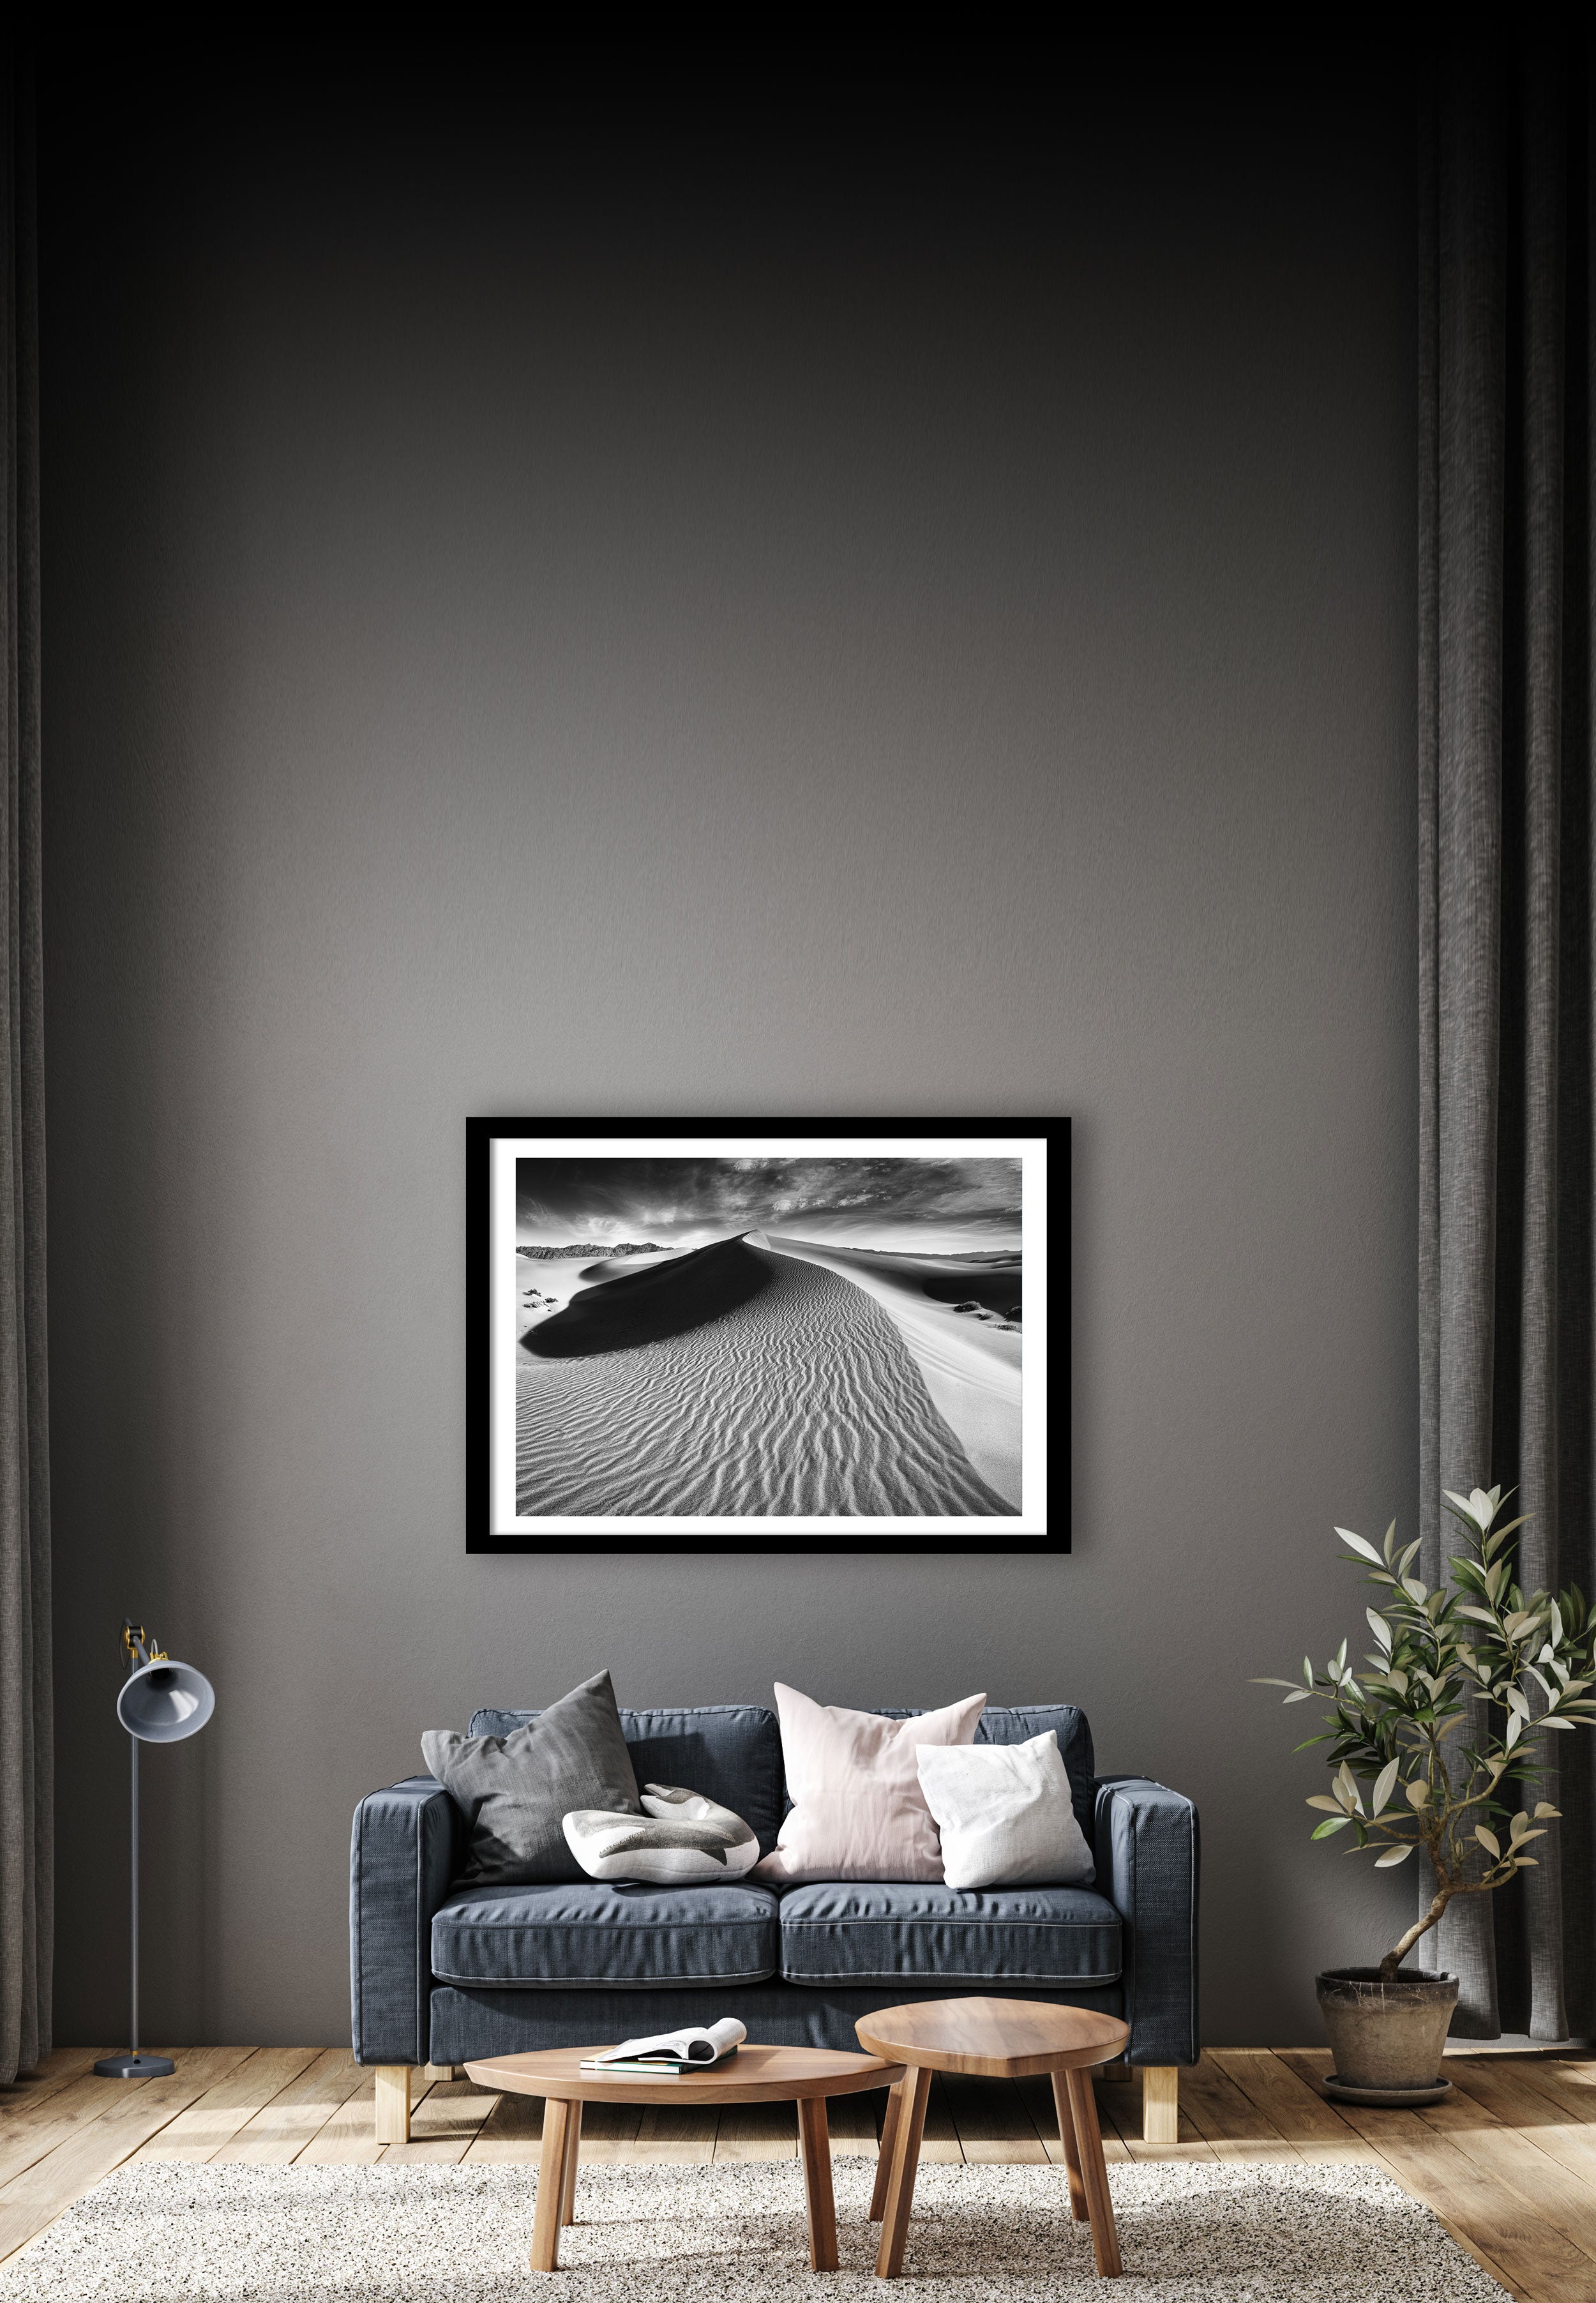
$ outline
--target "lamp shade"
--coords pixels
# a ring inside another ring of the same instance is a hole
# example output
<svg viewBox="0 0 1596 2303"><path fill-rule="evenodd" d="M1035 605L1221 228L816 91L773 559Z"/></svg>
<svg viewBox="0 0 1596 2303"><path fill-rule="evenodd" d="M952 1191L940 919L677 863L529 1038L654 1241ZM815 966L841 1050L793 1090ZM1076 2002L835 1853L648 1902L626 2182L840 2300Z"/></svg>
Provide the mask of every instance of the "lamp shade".
<svg viewBox="0 0 1596 2303"><path fill-rule="evenodd" d="M198 1732L208 1721L215 1708L215 1691L205 1675L186 1663L164 1659L148 1664L130 1675L123 1683L116 1700L117 1716L125 1731L140 1741L165 1744L182 1740Z"/></svg>

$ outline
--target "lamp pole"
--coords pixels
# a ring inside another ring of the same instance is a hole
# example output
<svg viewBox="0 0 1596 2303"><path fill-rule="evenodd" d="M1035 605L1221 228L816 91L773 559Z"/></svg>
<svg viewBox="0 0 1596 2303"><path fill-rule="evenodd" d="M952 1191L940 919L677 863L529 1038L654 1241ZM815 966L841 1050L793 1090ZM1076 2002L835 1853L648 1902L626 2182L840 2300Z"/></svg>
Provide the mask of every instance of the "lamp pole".
<svg viewBox="0 0 1596 2303"><path fill-rule="evenodd" d="M131 1765L131 2051L135 2062L139 2058L139 1739L130 1733Z"/></svg>

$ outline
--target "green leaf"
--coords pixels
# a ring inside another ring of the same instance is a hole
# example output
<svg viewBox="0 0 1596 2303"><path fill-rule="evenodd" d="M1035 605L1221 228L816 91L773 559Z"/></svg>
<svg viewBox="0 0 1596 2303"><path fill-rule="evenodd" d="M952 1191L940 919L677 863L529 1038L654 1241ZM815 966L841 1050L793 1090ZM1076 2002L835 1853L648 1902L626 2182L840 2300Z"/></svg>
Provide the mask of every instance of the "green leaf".
<svg viewBox="0 0 1596 2303"><path fill-rule="evenodd" d="M1378 1566L1382 1565L1381 1554L1363 1538L1343 1528L1336 1527L1335 1533L1359 1555Z"/></svg>
<svg viewBox="0 0 1596 2303"><path fill-rule="evenodd" d="M1340 1817L1345 1813L1339 1801L1328 1794L1317 1793L1306 1797L1306 1804Z"/></svg>
<svg viewBox="0 0 1596 2303"><path fill-rule="evenodd" d="M1377 1856L1374 1868L1390 1868L1404 1861L1413 1851L1414 1843L1407 1842L1389 1848Z"/></svg>
<svg viewBox="0 0 1596 2303"><path fill-rule="evenodd" d="M1311 1835L1313 1840L1322 1839L1345 1827L1351 1819L1349 1816L1343 1814L1329 1819L1318 1826Z"/></svg>
<svg viewBox="0 0 1596 2303"><path fill-rule="evenodd" d="M1538 1802L1533 1812L1536 1820L1558 1818L1562 1812L1548 1802L1543 1801Z"/></svg>
<svg viewBox="0 0 1596 2303"><path fill-rule="evenodd" d="M1390 1624L1372 1607L1365 1610L1367 1618L1376 1640L1389 1660L1393 1644L1393 1635Z"/></svg>
<svg viewBox="0 0 1596 2303"><path fill-rule="evenodd" d="M1295 1689L1282 1699L1284 1706L1311 1699L1312 1690Z"/></svg>
<svg viewBox="0 0 1596 2303"><path fill-rule="evenodd" d="M1494 1858L1499 1859L1501 1852L1499 1843L1496 1835L1483 1825L1476 1826L1474 1837Z"/></svg>
<svg viewBox="0 0 1596 2303"><path fill-rule="evenodd" d="M1397 1523L1394 1519L1388 1528L1383 1541L1382 1550L1386 1564L1389 1566L1393 1558L1393 1550Z"/></svg>
<svg viewBox="0 0 1596 2303"><path fill-rule="evenodd" d="M1406 1784L1405 1795L1408 1802L1415 1810L1422 1810L1428 1803L1430 1797L1430 1786L1423 1778L1417 1778Z"/></svg>
<svg viewBox="0 0 1596 2303"><path fill-rule="evenodd" d="M1400 1758L1393 1758L1381 1772L1374 1781L1371 1796L1371 1816L1378 1816L1389 1803L1400 1767Z"/></svg>

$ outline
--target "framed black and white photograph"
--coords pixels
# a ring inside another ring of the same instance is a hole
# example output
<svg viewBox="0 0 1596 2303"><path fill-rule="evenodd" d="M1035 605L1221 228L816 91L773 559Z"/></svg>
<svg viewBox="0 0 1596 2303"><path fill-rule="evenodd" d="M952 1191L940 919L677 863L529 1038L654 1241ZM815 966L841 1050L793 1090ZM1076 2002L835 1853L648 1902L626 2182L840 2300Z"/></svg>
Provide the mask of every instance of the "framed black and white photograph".
<svg viewBox="0 0 1596 2303"><path fill-rule="evenodd" d="M1069 1546L1069 1121L604 1121L468 1120L468 1548L472 1550L1067 1550Z"/></svg>

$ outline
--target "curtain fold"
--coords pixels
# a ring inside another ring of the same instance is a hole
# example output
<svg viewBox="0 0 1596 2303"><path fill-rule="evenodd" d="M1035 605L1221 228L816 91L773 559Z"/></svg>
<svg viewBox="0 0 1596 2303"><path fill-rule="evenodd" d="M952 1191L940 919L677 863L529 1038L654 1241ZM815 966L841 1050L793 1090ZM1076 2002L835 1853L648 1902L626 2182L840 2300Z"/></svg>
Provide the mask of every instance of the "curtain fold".
<svg viewBox="0 0 1596 2303"><path fill-rule="evenodd" d="M0 813L0 907L4 907L4 1043L0 1054L0 2083L49 2053L53 1945L53 1738L46 1329L39 800L39 579L37 283L32 75L12 68L0 85L0 264L4 334L4 805Z"/></svg>
<svg viewBox="0 0 1596 2303"><path fill-rule="evenodd" d="M1592 1013L1589 392L1592 308L1587 58L1557 29L1519 42L1449 27L1420 89L1419 738L1421 989L1420 1274L1422 1573L1440 1581L1450 1549L1440 1492L1499 1480L1519 1489L1521 1581L1596 1591L1592 1380ZM1593 1767L1584 1734L1541 1738L1542 1793L1565 1818L1507 1890L1453 1903L1440 1928L1440 1957L1461 1977L1457 2035L1553 2039L1596 2035L1592 1978Z"/></svg>

